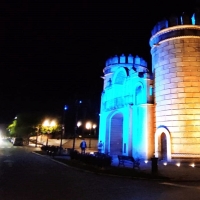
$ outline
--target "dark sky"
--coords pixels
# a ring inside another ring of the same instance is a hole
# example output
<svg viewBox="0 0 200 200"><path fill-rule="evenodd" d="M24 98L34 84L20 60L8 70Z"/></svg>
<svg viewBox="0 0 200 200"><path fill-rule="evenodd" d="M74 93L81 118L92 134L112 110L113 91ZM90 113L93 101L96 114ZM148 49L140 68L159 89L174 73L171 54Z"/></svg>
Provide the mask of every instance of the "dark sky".
<svg viewBox="0 0 200 200"><path fill-rule="evenodd" d="M167 1L156 0L152 1L133 0L113 1L86 0L62 1L57 0L53 1L5 1L1 6L0 47L1 51L0 68L0 123L9 121L17 114L24 111L47 110L55 112L61 112L65 104L71 105L77 97L81 99L87 98L99 104L103 83L101 77L106 59L112 56L131 53L133 56L138 55L144 58L148 63L149 68L151 68L151 62L149 40L153 26L160 20L168 16L172 13L176 13L187 10L193 6L194 1L188 1L189 3L174 0L172 5Z"/></svg>

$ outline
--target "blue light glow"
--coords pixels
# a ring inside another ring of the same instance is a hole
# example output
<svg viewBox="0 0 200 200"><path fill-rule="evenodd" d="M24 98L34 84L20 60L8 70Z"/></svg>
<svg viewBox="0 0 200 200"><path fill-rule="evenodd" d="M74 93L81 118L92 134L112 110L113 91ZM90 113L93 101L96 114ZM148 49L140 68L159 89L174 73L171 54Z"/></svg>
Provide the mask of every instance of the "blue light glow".
<svg viewBox="0 0 200 200"><path fill-rule="evenodd" d="M181 25L183 25L183 19L181 15L180 19L181 21Z"/></svg>
<svg viewBox="0 0 200 200"><path fill-rule="evenodd" d="M64 110L67 110L68 108L66 104L64 107Z"/></svg>
<svg viewBox="0 0 200 200"><path fill-rule="evenodd" d="M195 12L192 16L191 21L192 19L192 24L195 25Z"/></svg>
<svg viewBox="0 0 200 200"><path fill-rule="evenodd" d="M147 159L153 154L153 147L149 148L150 141L148 137L154 134L152 129L148 127L148 123L152 119L151 115L153 110L149 112L147 103L153 105L153 88L152 81L147 76L143 77L138 73L146 73L146 63L141 57L136 56L135 60L133 56L125 56L123 55L117 58L116 55L109 64L109 69L112 73L106 76L106 71L104 68L104 74L106 78L104 80L103 94L101 96L101 105L99 129L99 140L105 143L104 152L109 153L112 155L117 155L122 154ZM112 79L112 83L108 84Z"/></svg>

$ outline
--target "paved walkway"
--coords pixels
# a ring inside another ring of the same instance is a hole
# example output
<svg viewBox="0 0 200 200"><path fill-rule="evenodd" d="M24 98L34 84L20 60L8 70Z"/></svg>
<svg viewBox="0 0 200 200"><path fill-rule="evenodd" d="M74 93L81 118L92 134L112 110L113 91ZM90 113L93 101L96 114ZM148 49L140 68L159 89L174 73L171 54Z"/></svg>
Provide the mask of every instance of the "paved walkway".
<svg viewBox="0 0 200 200"><path fill-rule="evenodd" d="M167 177L174 181L200 181L200 160L197 162L193 162L190 160L186 160L188 161L174 161L166 163L167 162L158 161L158 173L163 176ZM147 161L141 160L140 162L140 166L141 170L147 173L152 173L152 165L151 161L145 162ZM113 158L112 163L113 166L117 166L118 164L118 160L117 158ZM86 153L92 152L96 151L96 149L87 149ZM55 156L57 157L61 157L67 159L69 159L69 156L64 155L62 156ZM131 168L132 166L128 164L126 164L126 167L130 167ZM79 150L81 149L76 149Z"/></svg>
<svg viewBox="0 0 200 200"><path fill-rule="evenodd" d="M162 175L162 176L170 178L173 181L200 181L200 163L199 163L194 166L192 164L194 163L186 162L182 163L176 162L165 163L160 161L158 163L158 174ZM140 164L140 170L146 173L152 174L152 165L151 161L145 162L147 161L141 161ZM118 166L118 159L116 158L115 157L112 161L112 165L114 166ZM125 164L126 168L127 167L133 168L131 164ZM67 159L69 159L69 157L67 156L61 156L64 157Z"/></svg>

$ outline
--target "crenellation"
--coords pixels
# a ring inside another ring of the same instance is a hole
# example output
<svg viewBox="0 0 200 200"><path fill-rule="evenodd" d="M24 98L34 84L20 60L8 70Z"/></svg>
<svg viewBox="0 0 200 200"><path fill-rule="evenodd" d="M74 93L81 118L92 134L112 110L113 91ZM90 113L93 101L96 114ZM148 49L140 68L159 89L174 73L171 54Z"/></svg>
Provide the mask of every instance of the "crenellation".
<svg viewBox="0 0 200 200"><path fill-rule="evenodd" d="M138 56L135 57L135 58L130 54L127 56L126 56L123 54L120 56L115 55L115 56L110 58L106 60L105 66L107 67L111 65L112 67L112 65L115 66L117 64L125 64L125 66L128 65L128 66L133 65L139 65L145 68L147 68L147 62L142 58Z"/></svg>

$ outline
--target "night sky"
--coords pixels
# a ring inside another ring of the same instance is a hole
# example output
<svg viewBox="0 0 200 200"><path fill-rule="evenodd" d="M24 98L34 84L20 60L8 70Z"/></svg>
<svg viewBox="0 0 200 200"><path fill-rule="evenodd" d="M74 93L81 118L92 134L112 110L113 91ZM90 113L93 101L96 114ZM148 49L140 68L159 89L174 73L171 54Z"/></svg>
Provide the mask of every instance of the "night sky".
<svg viewBox="0 0 200 200"><path fill-rule="evenodd" d="M65 104L69 106L77 99L91 99L98 107L103 86L103 80L100 78L103 74L106 59L112 56L131 53L133 56L138 55L147 61L149 69L151 69L151 59L149 41L153 27L157 22L173 13L180 13L183 11L190 10L195 1L178 1L174 0L172 5L167 1L154 0L150 3L146 4L147 1L137 0L110 1L88 0L61 1L57 0L53 1L36 1L8 1L5 3L1 3L0 38L0 44L1 54L0 65L1 69L0 74L0 123L8 122L14 118L14 116L21 112L40 111L49 111L61 113Z"/></svg>

